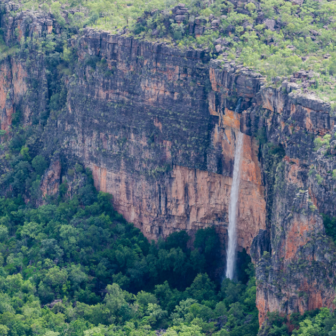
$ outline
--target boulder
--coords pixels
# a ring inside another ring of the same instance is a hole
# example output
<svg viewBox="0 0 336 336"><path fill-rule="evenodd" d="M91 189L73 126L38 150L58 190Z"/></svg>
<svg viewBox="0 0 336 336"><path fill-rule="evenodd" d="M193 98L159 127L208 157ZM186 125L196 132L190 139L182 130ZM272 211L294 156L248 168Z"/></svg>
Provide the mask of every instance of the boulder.
<svg viewBox="0 0 336 336"><path fill-rule="evenodd" d="M213 20L211 24L212 24L212 27L219 27L220 23L220 21L218 20Z"/></svg>
<svg viewBox="0 0 336 336"><path fill-rule="evenodd" d="M229 25L226 29L226 33L229 34L236 32L235 31L235 26L231 25Z"/></svg>
<svg viewBox="0 0 336 336"><path fill-rule="evenodd" d="M202 35L204 32L204 27L202 26L195 26L195 30L194 28L195 35Z"/></svg>
<svg viewBox="0 0 336 336"><path fill-rule="evenodd" d="M52 308L57 304L60 303L62 303L62 299L58 299L56 300L55 300L45 306L49 306L47 307Z"/></svg>
<svg viewBox="0 0 336 336"><path fill-rule="evenodd" d="M264 22L265 18L264 14L263 12L259 12L257 17L256 22L258 24L262 24Z"/></svg>
<svg viewBox="0 0 336 336"><path fill-rule="evenodd" d="M266 28L272 31L276 30L274 29L275 25L275 20L269 19L267 19L263 22Z"/></svg>
<svg viewBox="0 0 336 336"><path fill-rule="evenodd" d="M215 47L216 52L218 53L222 50L222 46L219 44L218 43Z"/></svg>
<svg viewBox="0 0 336 336"><path fill-rule="evenodd" d="M186 20L187 20L188 17L185 15L176 15L175 17L175 21L178 22L182 22Z"/></svg>
<svg viewBox="0 0 336 336"><path fill-rule="evenodd" d="M184 15L188 13L188 9L184 8L185 9L180 9L176 10L176 15Z"/></svg>
<svg viewBox="0 0 336 336"><path fill-rule="evenodd" d="M237 13L246 15L250 15L250 12L248 10L244 9L237 9L237 11L236 9Z"/></svg>
<svg viewBox="0 0 336 336"><path fill-rule="evenodd" d="M177 14L177 11L188 11L188 9L184 7L186 6L183 4L179 4L173 8L172 11L174 14Z"/></svg>
<svg viewBox="0 0 336 336"><path fill-rule="evenodd" d="M321 33L315 30L309 30L310 33L316 36L322 35L321 34Z"/></svg>
<svg viewBox="0 0 336 336"><path fill-rule="evenodd" d="M200 17L196 17L195 20L195 24L198 25L203 25L207 22L206 21L205 19Z"/></svg>

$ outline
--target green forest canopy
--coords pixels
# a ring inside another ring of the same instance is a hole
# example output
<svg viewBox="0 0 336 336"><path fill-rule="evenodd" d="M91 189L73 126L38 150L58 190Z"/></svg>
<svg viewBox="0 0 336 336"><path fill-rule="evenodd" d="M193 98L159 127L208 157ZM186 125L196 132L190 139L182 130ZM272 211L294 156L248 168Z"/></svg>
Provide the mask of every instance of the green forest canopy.
<svg viewBox="0 0 336 336"><path fill-rule="evenodd" d="M12 197L0 198L0 334L13 336L34 335L54 336L59 335L156 335L154 331L160 329L168 330L166 335L228 335L227 329L230 335L256 335L258 328L257 310L255 306L256 287L252 268L246 269L250 278L247 284L236 283L226 280L221 284L215 272L220 263L220 242L215 230L211 228L199 230L196 234L192 251L187 245L190 238L184 231L173 234L163 241L149 243L142 233L112 209L110 194L96 193L90 171L77 164L67 173L86 182L70 200L67 194L67 181L60 186L60 193L54 197L49 197L46 204L35 208L31 203L34 199L35 186L46 168L46 160L40 155L31 158L27 150L22 150L11 158L14 170L9 172L6 181L12 191ZM22 181L27 181L32 201L25 203L20 193Z"/></svg>
<svg viewBox="0 0 336 336"><path fill-rule="evenodd" d="M256 291L253 267L248 265L246 253L241 254L240 282L235 283L228 280L222 282L218 269L222 264L219 238L214 228L198 229L191 250L188 235L185 231L173 233L165 241L149 242L142 233L112 208L111 195L96 191L90 170L75 162L61 162L67 169L57 195L46 197L43 205L37 206L41 199L40 185L42 176L49 165L49 158L40 154L36 155L27 145L33 135L33 125L25 128L13 124L14 135L7 144L6 160L10 168L1 178L1 184L7 191L7 196L0 199L0 335L17 336L61 336L156 335L157 330L165 330L167 335L256 335L258 330L258 312L255 305ZM74 182L77 187L75 194L69 194L69 184Z"/></svg>
<svg viewBox="0 0 336 336"><path fill-rule="evenodd" d="M19 129L9 144L10 153L5 154L11 169L0 179L12 193L0 201L0 335L42 335L46 336L69 335L155 335L155 330L166 329L166 335L256 335L258 330L257 310L255 306L256 285L252 267L248 267L242 276L245 281L236 283L226 280L220 283L216 270L220 262L219 239L213 228L198 231L191 250L187 244L190 238L185 232L175 233L165 241L151 243L131 224L127 222L112 208L109 195L95 192L90 172L77 163L67 174L86 181L73 198L68 197L66 180L60 187L57 197L47 199L45 204L36 208L33 203L38 199L41 177L49 163L43 156L30 153L24 133ZM208 48L214 58L224 58L253 67L272 78L276 75L287 76L300 69L311 70L315 73L314 92L333 101L334 61L334 2L307 1L300 7L285 1L262 1L260 5L266 17L280 19L287 24L279 31L272 31L257 23L253 6L246 7L250 14L238 14L228 2L216 0L205 6L197 2L185 2L192 13L205 19L205 26L210 27L209 15L221 16L221 31L208 29L205 34L197 38L189 34L187 29L182 29L186 23L178 27L172 23L164 29L165 13L142 14L146 11L170 9L176 2L105 2L94 1L80 2L23 2L25 8L42 10L53 13L61 25L80 29L86 25L114 31L128 24L129 30L123 33L150 40L161 40L181 48L192 47ZM335 335L335 315L323 309L299 316L293 315L290 322L298 328L294 335ZM269 335L289 335L286 320L277 314L270 314ZM43 46L52 60L54 47L64 44L60 37L53 34ZM216 54L214 48L216 41L221 35L230 43L225 54ZM60 109L65 100L61 90L50 103L53 110ZM62 16L62 5L80 10L65 20ZM333 236L333 219L324 223ZM236 28L233 35L224 31L230 24ZM60 56L65 60L71 56L65 48ZM314 40L305 35L315 30ZM20 117L14 116L13 130ZM144 19L138 24L135 19L142 15ZM50 63L50 77L54 66Z"/></svg>
<svg viewBox="0 0 336 336"><path fill-rule="evenodd" d="M173 233L164 241L150 243L137 228L127 222L111 207L111 195L94 190L91 172L77 163L66 174L86 183L69 200L67 180L63 181L58 194L47 198L45 205L35 208L36 185L40 185L40 178L47 166L47 160L41 155L30 157L27 147L17 154L15 144L19 141L14 137L9 144L14 155L7 157L14 169L6 174L5 182L12 192L0 201L0 334L12 336L40 335L47 336L91 336L127 335L136 336L155 335L158 330L164 331L166 336L196 336L200 335L229 336L258 335L258 312L255 305L256 289L253 265L244 265L245 271L240 268L242 282L233 282L227 279L221 282L216 271L221 263L220 256L220 241L214 228L200 229L196 234L192 250L188 246L189 237L185 231ZM301 315L292 313L290 323L298 328L293 335L318 335L333 336L336 325L336 315L325 308ZM274 313L269 315L268 335L290 335L285 318ZM26 203L20 195L25 180L31 200Z"/></svg>
<svg viewBox="0 0 336 336"><path fill-rule="evenodd" d="M47 336L62 336L157 335L156 331L164 330L166 336L189 336L194 335L235 336L258 335L258 312L256 306L256 284L252 265L246 265L247 258L241 255L239 278L243 282L222 281L217 271L221 263L219 238L214 228L200 229L196 234L192 250L187 246L190 238L184 231L174 233L165 240L150 243L141 232L114 210L111 204L111 195L95 191L91 171L77 163L69 167L65 175L81 182L81 186L70 199L68 192L68 182L64 179L57 195L47 197L44 205L34 207L38 196L37 187L48 165L47 159L41 155L33 156L26 145L29 127L26 133L19 129L9 143L9 152L6 157L12 168L3 177L2 183L10 192L0 200L0 334L12 336L42 335ZM293 334L302 335L334 335L332 329L336 329L336 316L328 310L322 309L302 314L292 314L290 322L299 329ZM269 317L268 335L290 335L285 318L273 312ZM24 201L22 194L30 197Z"/></svg>

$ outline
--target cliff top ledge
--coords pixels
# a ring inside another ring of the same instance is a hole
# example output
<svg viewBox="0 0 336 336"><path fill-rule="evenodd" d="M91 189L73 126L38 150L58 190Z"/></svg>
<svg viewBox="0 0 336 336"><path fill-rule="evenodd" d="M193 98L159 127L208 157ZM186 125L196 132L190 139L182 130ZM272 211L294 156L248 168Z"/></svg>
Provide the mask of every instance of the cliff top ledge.
<svg viewBox="0 0 336 336"><path fill-rule="evenodd" d="M221 66L230 65L241 66L240 71L251 69L250 74L259 73L265 77L267 86L284 87L285 80L298 86L291 85L291 90L298 90L301 95L318 98L329 103L333 110L336 103L336 95L334 90L336 86L336 36L334 32L336 28L336 3L323 0L318 2L281 0L275 5L269 0L261 2L255 0L242 2L217 0L209 4L204 1L188 1L184 4L178 3L167 9L165 2L148 2L129 6L126 12L110 4L111 8L103 7L95 0L83 5L76 1L61 4L54 1L50 7L46 2L42 5L36 0L28 2L1 0L1 11L6 13L8 27L16 20L26 24L30 19L38 26L48 26L48 33L61 34L67 31L68 37L75 34L111 34L111 39L122 36L171 47L171 52L182 54L187 51L203 54L203 64L212 59L211 66ZM33 32L38 33L39 28L35 28Z"/></svg>

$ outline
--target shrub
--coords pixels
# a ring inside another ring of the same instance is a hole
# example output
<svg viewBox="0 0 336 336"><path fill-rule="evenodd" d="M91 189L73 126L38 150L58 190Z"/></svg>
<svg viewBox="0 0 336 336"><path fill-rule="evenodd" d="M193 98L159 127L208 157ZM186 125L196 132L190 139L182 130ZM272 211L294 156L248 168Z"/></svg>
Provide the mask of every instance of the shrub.
<svg viewBox="0 0 336 336"><path fill-rule="evenodd" d="M322 184L323 180L323 178L318 174L316 174L316 179L318 183L318 184Z"/></svg>
<svg viewBox="0 0 336 336"><path fill-rule="evenodd" d="M325 145L327 150L330 146L330 142L331 136L330 134L327 134L322 138L319 137L314 140L315 148L315 150L317 150Z"/></svg>
<svg viewBox="0 0 336 336"><path fill-rule="evenodd" d="M44 172L47 167L47 162L43 156L39 155L37 155L32 161L32 166L38 175L42 176Z"/></svg>

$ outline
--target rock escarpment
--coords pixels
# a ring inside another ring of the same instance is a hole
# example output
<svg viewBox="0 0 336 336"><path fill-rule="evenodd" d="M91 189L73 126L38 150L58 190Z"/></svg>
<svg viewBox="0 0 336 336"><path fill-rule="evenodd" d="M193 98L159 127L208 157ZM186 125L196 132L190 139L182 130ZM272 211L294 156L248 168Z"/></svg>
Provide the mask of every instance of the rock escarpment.
<svg viewBox="0 0 336 336"><path fill-rule="evenodd" d="M255 106L243 112L244 132L250 135L262 132L269 142L283 146L285 155L273 171L267 161L272 151L264 147L262 160L265 164L264 175L274 175L272 190L272 203L268 211L271 252L261 256L262 236L255 240L252 249L252 255L257 262L257 280L258 284L257 301L261 322L265 319L267 311L280 311L290 314L298 311L302 313L322 306L333 307L334 291L335 249L333 243L326 237L320 212L330 215L334 215L334 206L332 200L335 196L335 182L330 174L335 167L334 156L326 156L319 151L314 152L314 140L316 136L322 136L334 129L334 120L331 116L330 106L314 97L303 96L295 91L291 93L288 84L284 83L280 89L264 88L255 96ZM322 181L315 177L319 174L323 176Z"/></svg>
<svg viewBox="0 0 336 336"><path fill-rule="evenodd" d="M211 102L211 99L221 99L219 95L209 98L212 84L209 75L208 56L202 51L181 52L162 45L157 45L89 30L78 40L72 41L73 46L78 43L79 59L84 61L93 55L103 57L106 61L105 68L78 67L78 80L69 80L68 103L69 118L65 122L71 135L68 150L83 160L92 169L97 189L113 193L115 206L129 221L133 222L150 238L156 239L161 235L165 236L177 229L193 230L213 224L224 230L228 223L227 211L234 157L235 134L239 128L239 115L232 112L237 103L237 98L232 102ZM249 248L254 235L264 227L265 206L256 143L252 138L245 136L244 151L239 228L240 246ZM228 86L234 85L236 74L227 74ZM98 114L93 115L92 110L98 110Z"/></svg>
<svg viewBox="0 0 336 336"><path fill-rule="evenodd" d="M238 216L238 246L249 250L256 265L257 283L257 303L262 324L268 311L279 311L285 314L332 305L334 294L334 282L335 248L325 235L319 211L334 216L335 210L333 203L335 183L330 173L335 167L333 157L326 157L321 151L314 152L314 137L332 132L334 125L330 106L314 98L301 95L292 84L284 83L278 89L264 87L261 76L233 63L215 61L203 50L179 50L164 44L156 44L125 36L117 36L104 32L87 29L67 41L67 47L76 59L73 68L64 69L55 52L47 58L33 42L27 49L17 43L26 38L47 40L50 33L60 36L64 33L51 16L26 12L11 16L11 3L5 3L1 20L6 44L13 49L1 60L0 88L1 129L10 132L13 115L21 111L24 125L40 130L40 139L32 139L32 146L37 146L44 154L54 156L49 170L41 180L43 195L56 193L67 168L66 162L79 161L92 170L95 184L98 189L112 194L115 208L144 232L149 239L157 239L177 230L186 230L191 233L200 228L215 225L225 237L228 223L228 208L233 168L236 133L240 131L244 133L244 142ZM55 81L62 87L57 94L50 95ZM58 156L66 163L61 168ZM322 179L318 184L317 173Z"/></svg>

